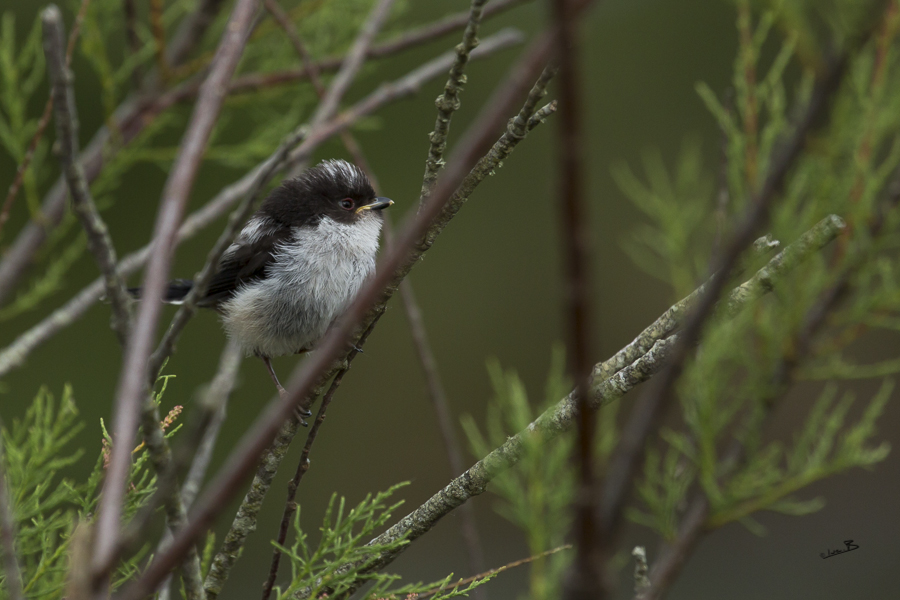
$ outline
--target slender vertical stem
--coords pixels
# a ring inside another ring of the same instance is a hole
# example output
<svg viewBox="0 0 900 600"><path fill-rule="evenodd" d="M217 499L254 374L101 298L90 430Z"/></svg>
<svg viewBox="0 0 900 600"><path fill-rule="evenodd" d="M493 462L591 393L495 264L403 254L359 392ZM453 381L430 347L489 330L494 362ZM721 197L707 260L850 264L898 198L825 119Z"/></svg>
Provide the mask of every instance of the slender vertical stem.
<svg viewBox="0 0 900 600"><path fill-rule="evenodd" d="M43 43L51 85L51 96L54 109L60 160L72 199L74 211L81 222L87 236L89 248L103 276L106 292L111 302L113 315L112 326L121 344L124 348L130 333L130 303L123 280L116 272L117 256L106 225L98 211L85 178L83 166L78 159L78 121L72 89L72 75L66 64L63 47L64 33L61 13L56 6L52 5L43 12Z"/></svg>

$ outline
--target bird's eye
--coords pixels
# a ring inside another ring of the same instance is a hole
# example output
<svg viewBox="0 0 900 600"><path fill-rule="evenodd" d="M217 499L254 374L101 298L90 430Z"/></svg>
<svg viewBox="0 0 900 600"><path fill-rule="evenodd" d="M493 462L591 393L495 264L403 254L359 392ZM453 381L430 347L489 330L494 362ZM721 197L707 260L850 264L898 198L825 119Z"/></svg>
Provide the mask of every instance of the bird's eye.
<svg viewBox="0 0 900 600"><path fill-rule="evenodd" d="M349 198L346 198L340 201L340 205L343 209L347 210L351 210L354 208L354 204L353 200Z"/></svg>

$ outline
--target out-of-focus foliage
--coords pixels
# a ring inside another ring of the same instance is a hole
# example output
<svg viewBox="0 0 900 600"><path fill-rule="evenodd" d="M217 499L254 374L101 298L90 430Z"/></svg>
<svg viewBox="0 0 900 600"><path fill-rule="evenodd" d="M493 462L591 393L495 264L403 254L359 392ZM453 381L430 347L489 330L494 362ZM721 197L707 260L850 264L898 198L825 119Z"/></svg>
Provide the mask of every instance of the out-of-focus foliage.
<svg viewBox="0 0 900 600"><path fill-rule="evenodd" d="M84 449L71 449L71 441L82 428L71 388L66 387L58 404L47 389L40 390L22 419L14 421L9 428L2 430L3 458L16 530L16 546L26 598L43 599L64 598L70 556L69 549L78 523L90 523L97 508L100 486L106 466L111 440L101 421L98 439L102 441L102 449L88 478L80 483L65 477L66 469L80 460L84 454ZM148 464L149 455L142 445L135 448L123 514L130 519L156 490L156 476ZM150 548L144 547L120 564L113 579L113 586L117 587L137 573ZM173 435L179 427L170 427L181 407L177 407L168 419L167 437ZM0 598L8 598L2 565L0 565ZM155 396L156 403L161 402L168 376Z"/></svg>
<svg viewBox="0 0 900 600"><path fill-rule="evenodd" d="M499 474L492 482L490 490L502 500L497 507L498 512L525 532L530 557L539 557L530 563L529 593L532 598L556 598L559 594L560 577L570 559L565 552L542 557L537 556L565 545L571 521L571 503L576 481L571 458L572 446L570 438L565 436L548 441L538 435L524 436L519 460L514 467ZM533 407L522 381L514 371L506 371L494 360L487 365L495 396L488 405L486 423L487 432L483 435L470 415L463 418L463 425L474 453L481 458L505 442L509 435L522 431L546 409L554 405L569 393L571 388L564 375L565 362L562 348L558 346L554 350L543 399ZM616 441L615 415L617 407L613 404L601 409L597 440L597 456L601 464L607 460Z"/></svg>
<svg viewBox="0 0 900 600"><path fill-rule="evenodd" d="M900 356L868 366L842 358L871 328L896 329L898 310L898 189L900 182L900 83L897 49L900 6L894 1L883 3L870 40L848 65L847 74L834 102L829 125L812 135L772 208L767 230L785 246L829 213L841 216L849 225L834 244L790 273L773 292L734 318L714 317L679 386L683 426L666 430L660 445L650 448L638 492L643 507L630 510L630 517L672 539L692 486L697 483L711 504L710 528L737 520L760 532L750 514L765 509L800 515L822 507L823 500L796 501L791 495L810 483L857 466L870 467L884 459L890 448L875 441L875 424L894 388L887 380L858 418L852 418L853 395L832 384L825 386L793 441L763 441L763 429L778 402L795 396L791 384L798 379L831 380L888 376L900 372ZM621 187L652 220L628 244L637 263L671 284L679 297L707 278L709 265L762 187L784 142L812 97L814 81L830 64L821 28L841 47L848 47L872 21L874 3L829 3L773 2L765 8L741 0L736 4L739 48L732 89L721 95L702 83L697 91L723 131L723 152L711 168L703 165L703 152L688 144L671 175L657 155L646 160L646 182L622 165L615 172ZM749 258L744 267L754 267L761 259Z"/></svg>
<svg viewBox="0 0 900 600"><path fill-rule="evenodd" d="M316 598L326 594L340 597L350 589L355 589L361 580L372 586L366 591L366 598L403 599L427 592L435 592L433 598L444 599L466 596L475 588L487 582L491 577L482 577L470 583L453 585L451 574L441 581L427 584L420 583L389 589L391 585L400 579L397 575L377 572L365 573L366 566L385 552L390 552L407 544L407 540L401 538L389 544L371 545L366 544L390 519L393 511L402 505L401 501L388 506L387 502L394 492L408 484L402 483L374 495L368 495L356 506L347 511L345 498L333 494L324 515L318 545L313 549L309 543L307 533L300 527L300 511L295 512L294 525L296 539L290 548L277 546L291 562L292 583L286 588L275 587L277 600L289 598L299 590L307 590L307 596ZM353 568L341 568L345 565L353 565Z"/></svg>

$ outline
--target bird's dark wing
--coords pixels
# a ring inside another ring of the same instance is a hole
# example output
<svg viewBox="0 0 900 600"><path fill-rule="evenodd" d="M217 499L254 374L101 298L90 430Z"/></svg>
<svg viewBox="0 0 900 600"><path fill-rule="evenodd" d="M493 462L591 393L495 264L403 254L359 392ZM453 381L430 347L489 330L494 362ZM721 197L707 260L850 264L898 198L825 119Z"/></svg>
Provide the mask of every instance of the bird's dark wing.
<svg viewBox="0 0 900 600"><path fill-rule="evenodd" d="M244 231L223 256L204 297L199 304L202 306L213 307L230 298L240 286L264 278L267 267L274 261L274 255L279 245L290 240L292 236L291 228L284 226L272 226L265 228L261 228L252 236L246 236Z"/></svg>

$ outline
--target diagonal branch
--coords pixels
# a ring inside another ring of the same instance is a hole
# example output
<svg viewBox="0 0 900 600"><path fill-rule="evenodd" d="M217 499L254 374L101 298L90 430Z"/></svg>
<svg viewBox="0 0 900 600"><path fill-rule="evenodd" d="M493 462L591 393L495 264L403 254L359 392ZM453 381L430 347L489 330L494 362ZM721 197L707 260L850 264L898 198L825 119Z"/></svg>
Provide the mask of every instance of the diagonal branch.
<svg viewBox="0 0 900 600"><path fill-rule="evenodd" d="M558 403L547 410L527 427L509 438L504 444L487 455L384 533L370 541L369 545L387 544L403 539L411 542L428 532L440 519L471 498L482 493L495 476L518 462L525 438L531 436L539 436L546 441L575 427L578 417L576 394L572 392ZM602 377L600 373L609 373L611 360L595 365L588 398L594 410L615 401L660 371L664 366L680 334L657 340L649 349L633 362L608 377ZM842 228L828 225L836 222L830 218L824 220L784 251L798 259L789 265L794 266L835 239ZM411 543L394 552L383 554L365 567L366 573L379 570L391 562ZM731 292L729 310L739 310L758 296L742 295L740 285ZM752 282L781 260L776 256L747 283ZM304 598L302 590L296 597ZM812 244L805 243L814 240Z"/></svg>
<svg viewBox="0 0 900 600"><path fill-rule="evenodd" d="M142 401L146 396L146 366L162 304L153 300L162 296L172 258L174 243L187 200L215 122L227 94L227 85L243 52L259 0L238 0L236 4L199 97L177 158L164 188L153 237L154 253L150 259L144 284L147 301L141 303L132 335L125 353L122 372L117 388L114 427L114 446L102 492L96 531L93 563L95 567L109 562L118 542L123 497L130 464L130 441L135 434Z"/></svg>
<svg viewBox="0 0 900 600"><path fill-rule="evenodd" d="M121 597L130 600L140 598L153 590L224 507L227 502L239 489L245 477L252 471L283 425L299 406L307 407L311 402L309 395L332 367L340 353L345 352L350 334L363 323L373 304L390 296L421 254L424 234L437 225L436 220L452 196L478 161L491 147L491 137L540 72L550 53L549 37L543 37L528 49L510 76L495 93L461 143L434 189L432 196L415 217L399 234L397 241L381 260L376 274L362 289L345 315L322 341L315 352L301 364L297 374L292 378L285 398L273 400L238 444L218 474L196 504L189 524L177 535L169 552L154 559L140 578L123 591Z"/></svg>
<svg viewBox="0 0 900 600"><path fill-rule="evenodd" d="M313 132L318 129L336 113L340 102L354 80L366 58L366 54L374 38L385 22L388 16L394 0L379 0L368 16L362 28L354 41L343 62L340 69L333 79L327 92L318 105L310 121L310 128ZM291 177L297 176L303 169L304 159L299 157L303 154L304 150L302 146L291 156L289 173Z"/></svg>
<svg viewBox="0 0 900 600"><path fill-rule="evenodd" d="M479 184L500 165L529 131L539 124L555 110L555 102L535 112L535 106L544 93L550 74L546 69L529 93L524 106L517 116L509 122L507 130L464 180L443 210L438 220L418 243L414 255L396 275L381 301L369 315L365 325L370 325L383 313L387 300L397 289L412 266L433 243L436 237ZM230 570L245 539L256 526L256 517L277 470L297 430L296 422L290 419L281 427L273 443L264 456L225 540L227 547L218 555L211 568L212 580L208 577L206 589L208 595L220 592L223 575ZM321 379L325 381L335 376L344 364L340 360ZM317 389L307 395L307 400L310 404L321 393L321 389ZM489 39L485 39L479 51L484 51L488 45ZM449 59L443 70L449 67L453 60ZM477 50L471 54L476 57Z"/></svg>
<svg viewBox="0 0 900 600"><path fill-rule="evenodd" d="M116 253L106 225L99 214L84 176L84 171L78 159L78 123L72 88L72 75L66 64L63 48L64 33L61 13L55 5L51 5L42 13L43 29L43 42L51 84L51 97L53 101L62 169L66 178L73 202L74 211L81 222L87 236L89 248L102 274L107 295L110 299L112 307L112 326L122 346L126 345L130 330L130 302L123 282L116 272Z"/></svg>
<svg viewBox="0 0 900 600"><path fill-rule="evenodd" d="M833 64L823 79L818 82L809 105L791 137L772 160L770 172L760 189L755 195L745 216L711 270L714 274L687 319L684 331L678 336L679 342L673 351L670 364L633 407L632 416L623 430L621 441L611 463L604 485L601 513L601 524L608 538L614 537L621 523L620 517L638 465L642 460L646 440L654 429L672 393L672 387L680 375L691 350L697 343L720 295L741 255L752 243L757 230L766 223L772 205L783 189L788 173L806 145L807 135L823 123L829 102L836 92L842 80L848 58L846 53Z"/></svg>

